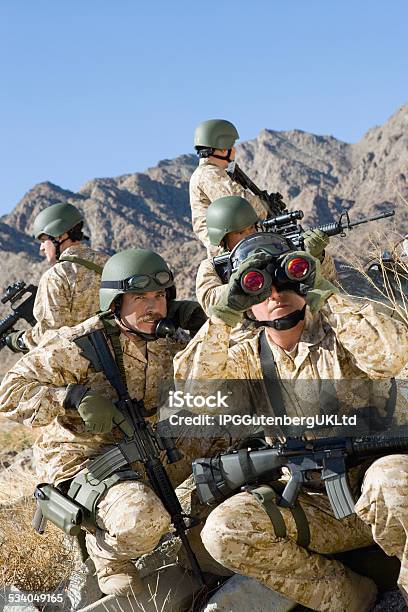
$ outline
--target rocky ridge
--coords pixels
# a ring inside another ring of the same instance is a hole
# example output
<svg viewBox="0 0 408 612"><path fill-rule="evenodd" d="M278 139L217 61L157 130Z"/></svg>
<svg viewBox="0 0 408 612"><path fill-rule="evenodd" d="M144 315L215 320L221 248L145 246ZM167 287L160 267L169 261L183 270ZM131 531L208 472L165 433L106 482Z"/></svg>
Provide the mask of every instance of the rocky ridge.
<svg viewBox="0 0 408 612"><path fill-rule="evenodd" d="M279 132L265 129L254 139L237 146L237 161L256 183L270 191L280 191L291 209L302 209L305 214L305 227L333 221L345 207L353 220L381 212L399 203L397 217L377 225L367 225L352 233L345 241L347 248L358 250L364 258L364 241L368 234L378 229L405 232L408 225L408 205L400 204L403 198L408 199L406 156L408 144L408 103L397 110L384 125L371 128L357 144L348 144L330 136L320 136L297 130ZM206 252L192 234L188 190L189 179L197 163L196 155L191 154L160 162L148 170L112 178L99 178L89 181L76 193L47 182L36 185L27 193L11 212L0 219L0 250L3 286L16 280L36 281L45 268L29 235L34 217L42 208L59 201L71 202L83 210L87 220L87 228L93 247L111 252L136 246L155 249L169 261L179 278L180 296L193 296L196 269ZM340 257L344 248L341 237L332 240L334 254ZM5 350L1 352L0 373L11 361Z"/></svg>

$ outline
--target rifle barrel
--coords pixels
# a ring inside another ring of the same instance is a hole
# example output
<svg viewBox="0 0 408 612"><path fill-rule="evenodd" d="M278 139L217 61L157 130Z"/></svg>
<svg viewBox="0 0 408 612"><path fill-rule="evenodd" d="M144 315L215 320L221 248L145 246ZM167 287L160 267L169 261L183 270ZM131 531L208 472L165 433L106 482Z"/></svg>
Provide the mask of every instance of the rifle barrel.
<svg viewBox="0 0 408 612"><path fill-rule="evenodd" d="M364 219L358 221L352 222L349 224L351 228L352 227L366 223L372 221L374 221L390 217L395 215L395 210L391 210L393 211L388 211L382 214L374 216L368 217Z"/></svg>
<svg viewBox="0 0 408 612"><path fill-rule="evenodd" d="M406 452L408 449L408 436L399 436L397 437L392 437L388 438L384 437L377 437L357 439L352 440L352 445L354 453L357 455L376 454L388 451L393 453L398 452Z"/></svg>

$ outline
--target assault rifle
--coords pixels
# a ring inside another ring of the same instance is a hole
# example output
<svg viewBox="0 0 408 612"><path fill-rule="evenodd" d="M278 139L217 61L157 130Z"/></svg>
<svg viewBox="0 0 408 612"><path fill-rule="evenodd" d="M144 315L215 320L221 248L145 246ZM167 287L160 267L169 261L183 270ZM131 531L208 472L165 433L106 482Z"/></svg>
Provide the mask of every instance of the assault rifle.
<svg viewBox="0 0 408 612"><path fill-rule="evenodd" d="M193 461L193 475L201 503L210 504L221 501L236 492L258 484L268 484L280 479L283 467L289 468L290 478L281 495L278 505L294 508L301 486L310 480L311 471L319 471L336 518L343 518L353 513L355 503L347 481L347 468L357 463L359 458L399 453L408 451L408 437L391 437L379 436L358 438L344 437L336 437L305 441L296 438L271 446L265 445L261 448L253 450L247 449L223 453L211 458L201 458Z"/></svg>
<svg viewBox="0 0 408 612"><path fill-rule="evenodd" d="M98 330L76 340L77 345L82 349L82 353L90 360L95 370L104 372L107 378L117 392L118 398L115 404L132 426L134 431L133 437L117 443L114 448L104 454L89 465L88 470L93 474L98 473L99 478L102 471L112 473L137 461L142 463L152 488L163 504L170 516L176 532L180 538L185 549L193 571L201 586L205 586L205 581L199 565L186 534L186 530L196 525L197 521L193 517L185 515L165 468L161 461L160 454L165 450L169 463L173 463L181 459L182 455L176 447L172 438L159 435L144 417L152 415L145 410L143 401L132 399L122 378L121 371L111 352L105 335L102 330Z"/></svg>
<svg viewBox="0 0 408 612"><path fill-rule="evenodd" d="M262 222L262 226L268 231L275 231L291 241L296 249L303 250L304 246L303 239L304 229L296 222L302 219L304 215L303 211L297 210L272 218L268 218ZM345 230L351 230L356 226L370 222L391 217L395 215L395 210L390 210L379 215L368 217L357 221L351 222L347 210L343 210L338 220L331 223L319 225L309 229L315 230L319 230L325 233L330 237L335 235L346 236Z"/></svg>
<svg viewBox="0 0 408 612"><path fill-rule="evenodd" d="M0 300L3 305L10 301L11 308L13 312L0 320L0 351L6 344L5 339L7 335L14 331L14 326L18 320L23 319L27 321L32 326L36 325L36 320L33 315L33 308L37 291L37 287L31 284L26 286L25 282L18 282L7 287L4 294ZM28 292L29 296L17 306L14 305Z"/></svg>
<svg viewBox="0 0 408 612"><path fill-rule="evenodd" d="M261 222L261 225L265 231L275 232L281 235L290 241L296 250L304 250L304 243L303 236L305 231L298 222L303 218L304 214L302 210L296 210L274 217L269 218ZM391 217L395 215L395 210L390 210L379 215L368 217L357 221L351 222L349 216L348 211L343 210L338 220L331 223L314 226L311 230L320 230L324 232L329 236L339 235L345 237L346 235L345 230L351 230L355 227L369 222ZM225 253L225 254L214 257L213 261L216 272L223 281L227 282L229 273L231 273L230 258L232 253Z"/></svg>
<svg viewBox="0 0 408 612"><path fill-rule="evenodd" d="M297 222L305 216L302 210L288 211L286 203L283 201L283 197L279 192L269 193L265 190L261 190L243 171L234 160L228 164L226 171L232 180L259 197L267 204L268 212L268 218L262 222L263 227L268 231L276 231L291 240L296 248L303 248L302 234L305 233L303 229ZM355 226L372 221L389 217L394 215L396 211L388 211L382 214L351 223L349 218L348 211L343 210L338 221L311 228L323 231L329 236L340 235L345 236L344 229L350 230ZM343 224L343 216L346 220Z"/></svg>
<svg viewBox="0 0 408 612"><path fill-rule="evenodd" d="M266 204L268 212L268 216L275 216L280 215L283 211L287 210L287 206L283 200L283 196L279 192L269 193L265 190L261 190L242 170L234 160L228 164L226 172L234 182L240 184L243 188L248 189L255 195L257 196Z"/></svg>

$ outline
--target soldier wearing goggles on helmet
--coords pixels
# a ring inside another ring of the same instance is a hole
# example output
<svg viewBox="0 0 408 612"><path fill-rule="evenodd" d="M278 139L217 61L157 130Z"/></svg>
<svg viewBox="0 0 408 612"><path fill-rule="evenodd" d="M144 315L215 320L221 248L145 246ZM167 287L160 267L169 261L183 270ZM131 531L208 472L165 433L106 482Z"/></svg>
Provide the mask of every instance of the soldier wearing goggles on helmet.
<svg viewBox="0 0 408 612"><path fill-rule="evenodd" d="M131 560L152 550L170 527L169 515L155 493L131 467L95 484L96 477L85 482L89 460L109 450L117 438L122 439L124 433L131 436L133 431L115 404L116 393L102 361L94 360L93 353L85 350L83 340L97 330L102 330L120 367L122 377L131 397L143 401L153 421L162 384L172 378L172 362L174 354L186 345L186 339L179 336L179 328L197 331L206 318L197 302L177 301L173 276L165 261L157 253L142 249L130 249L112 256L104 265L99 293L101 313L72 328L65 327L54 333L49 332L40 344L19 360L3 379L0 389L0 413L29 426L41 428L42 435L36 447L36 469L41 482L52 484L70 496L72 490L83 499L91 500L95 511L95 525L86 535L87 549L95 564L100 589L107 594L122 595L131 590L138 592L141 587L135 567ZM205 451L196 440L181 440L184 459L169 466L169 475L176 486L190 474L192 459Z"/></svg>

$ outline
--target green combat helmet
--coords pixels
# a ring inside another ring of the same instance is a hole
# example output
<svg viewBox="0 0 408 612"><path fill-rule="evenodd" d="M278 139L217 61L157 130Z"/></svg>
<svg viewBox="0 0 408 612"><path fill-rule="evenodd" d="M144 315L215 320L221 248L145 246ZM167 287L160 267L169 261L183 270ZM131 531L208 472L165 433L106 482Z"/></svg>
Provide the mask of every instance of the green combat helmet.
<svg viewBox="0 0 408 612"><path fill-rule="evenodd" d="M34 236L37 240L44 234L53 238L59 237L73 228L84 220L80 211L74 206L68 203L57 203L46 208L39 213L35 219L32 232Z"/></svg>
<svg viewBox="0 0 408 612"><path fill-rule="evenodd" d="M207 210L206 217L206 221L210 243L214 246L220 246L225 237L229 232L240 231L260 221L258 216L248 201L240 196L227 196L219 198L210 204Z"/></svg>
<svg viewBox="0 0 408 612"><path fill-rule="evenodd" d="M128 292L143 293L168 289L167 295L168 300L175 299L176 293L173 274L161 256L151 250L139 249L129 249L113 255L106 263L102 273L100 293L100 306L102 311L107 311L117 297Z"/></svg>
<svg viewBox="0 0 408 612"><path fill-rule="evenodd" d="M197 127L194 134L194 145L200 157L208 157L213 154L215 149L226 149L230 151L239 137L238 131L232 123L228 121L219 119L214 119L202 122ZM228 155L225 159L229 157Z"/></svg>

